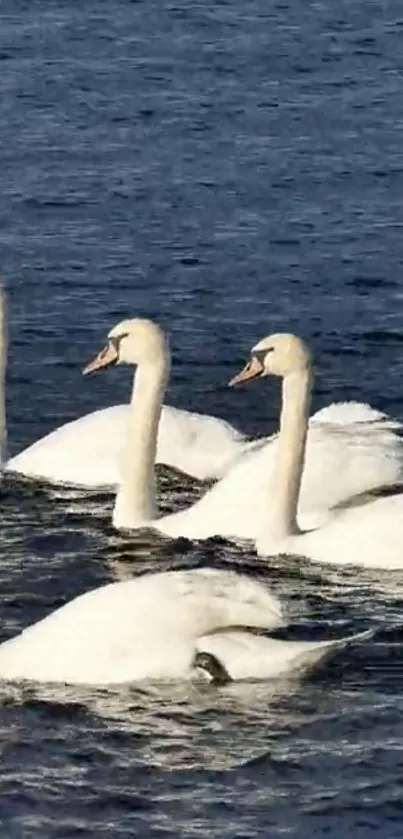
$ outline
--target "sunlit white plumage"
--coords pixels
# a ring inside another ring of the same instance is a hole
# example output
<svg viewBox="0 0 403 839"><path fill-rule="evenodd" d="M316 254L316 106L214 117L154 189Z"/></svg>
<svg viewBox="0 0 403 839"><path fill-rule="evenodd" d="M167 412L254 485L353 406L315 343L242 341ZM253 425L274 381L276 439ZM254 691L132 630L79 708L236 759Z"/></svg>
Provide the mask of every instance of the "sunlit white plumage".
<svg viewBox="0 0 403 839"><path fill-rule="evenodd" d="M93 412L59 427L5 462L6 417L5 400L5 376L7 351L6 328L6 305L4 288L0 283L0 434L1 460L7 470L51 482L73 484L85 487L114 486L120 484L130 409L129 405L118 405ZM224 419L163 405L158 432L156 462L171 466L201 480L221 477L240 455L255 445Z"/></svg>
<svg viewBox="0 0 403 839"><path fill-rule="evenodd" d="M194 657L197 652L208 652L216 656L232 679L264 679L300 673L339 647L361 639L357 636L330 642L287 642L253 635L246 627L254 627L258 629L275 628L284 623L280 602L264 585L233 572L213 569L200 569L150 574L124 582L109 584L80 596L0 646L0 678L7 680L34 680L38 682L109 685L148 679L161 681L192 678Z"/></svg>
<svg viewBox="0 0 403 839"><path fill-rule="evenodd" d="M357 497L382 487L393 486L403 480L403 445L399 437L383 422L365 421L350 423L318 422L315 414L309 421L306 456L299 502L299 518L301 526L305 528L316 526L327 520L330 512L339 505L352 504ZM255 539L266 519L273 478L278 441L277 436L266 444L243 456L221 480L216 484L189 510L176 514L162 523L161 528L174 535L176 526L180 524L182 535L195 538L206 538L216 534L244 539Z"/></svg>
<svg viewBox="0 0 403 839"><path fill-rule="evenodd" d="M232 382L239 383L253 378L274 375L282 378L283 395L279 437L272 480L266 491L266 518L255 540L259 555L288 554L303 555L315 561L334 564L353 564L368 567L390 569L403 569L403 492L377 498L365 495L349 506L329 511L326 520L306 532L303 519L298 513L298 503L302 477L309 464L305 464L308 421L313 375L311 353L302 340L293 335L279 334L263 339L253 348L251 360Z"/></svg>
<svg viewBox="0 0 403 839"><path fill-rule="evenodd" d="M118 491L113 516L115 527L131 529L150 523L166 535L205 538L216 535L254 540L262 529L267 516L267 493L271 483L278 442L277 436L266 442L257 442L253 450L241 457L224 478L191 507L172 515L158 518L153 480L153 468L155 457L155 435L169 371L169 352L164 334L156 324L142 319L125 320L110 331L107 346L85 370L90 372L121 363L137 364L125 459L126 471ZM311 419L300 507L301 520L309 526L325 520L331 509L377 487L394 484L403 476L403 443L392 427L393 422L368 406L349 403L341 406L345 421L330 421L328 417L337 414L336 405L322 411L322 421L315 416Z"/></svg>
<svg viewBox="0 0 403 839"><path fill-rule="evenodd" d="M373 634L372 630L343 638L326 641L291 641L254 635L250 632L238 631L231 631L204 636L198 644L198 649L213 655L224 665L228 673L234 681L258 679L286 678L300 675L326 658L351 644L356 644L369 639Z"/></svg>
<svg viewBox="0 0 403 839"><path fill-rule="evenodd" d="M123 454L127 432L130 404L120 404L91 412L78 419L65 423L8 460L6 470L56 483L63 483L86 487L114 487L121 483ZM163 405L158 432L156 463L165 464L201 480L220 478L241 461L242 456L260 449L267 443L274 442L275 435L251 441L225 420L209 415ZM311 416L311 421L330 425L334 424L345 425L346 440L366 429L355 428L354 424L379 421L383 429L401 429L400 423L362 403L333 403ZM375 480L382 483L395 482L397 469L379 459L372 466L378 471ZM371 441L371 452L377 459L382 452L375 449L376 441L374 437ZM357 463L356 475L362 474L361 466ZM341 486L339 495L345 498L345 491ZM385 435L387 451L390 437ZM324 427L324 435L330 430Z"/></svg>
<svg viewBox="0 0 403 839"><path fill-rule="evenodd" d="M349 425L359 423L373 423L388 428L396 430L402 430L402 425L398 420L379 410L374 408L367 403L354 401L332 403L319 410L311 417L310 422L316 422L338 424L345 424Z"/></svg>
<svg viewBox="0 0 403 839"><path fill-rule="evenodd" d="M30 446L7 462L7 470L53 482L71 484L85 487L116 486L121 482L123 454L127 431L130 406L122 404L95 411L56 429ZM162 409L158 433L156 462L165 464L201 480L221 477L238 457L254 445L232 426L222 419L165 405Z"/></svg>

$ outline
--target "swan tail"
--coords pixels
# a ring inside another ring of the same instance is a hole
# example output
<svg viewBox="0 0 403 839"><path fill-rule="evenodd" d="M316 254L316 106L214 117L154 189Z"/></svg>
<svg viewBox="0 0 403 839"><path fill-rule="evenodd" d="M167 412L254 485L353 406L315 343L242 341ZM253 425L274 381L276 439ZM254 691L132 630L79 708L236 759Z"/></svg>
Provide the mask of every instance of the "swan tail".
<svg viewBox="0 0 403 839"><path fill-rule="evenodd" d="M374 635L374 630L368 631L334 640L318 642L298 641L290 641L258 636L246 631L231 630L202 637L198 640L197 647L198 651L218 660L221 667L231 680L265 680L277 678L293 678L300 677L340 651L350 646L367 641Z"/></svg>
<svg viewBox="0 0 403 839"><path fill-rule="evenodd" d="M292 647L289 654L284 660L287 667L283 675L293 675L297 676L302 675L312 669L317 665L322 663L336 655L340 651L364 642L372 638L376 630L368 630L363 632L348 636L332 640L320 642L288 642Z"/></svg>

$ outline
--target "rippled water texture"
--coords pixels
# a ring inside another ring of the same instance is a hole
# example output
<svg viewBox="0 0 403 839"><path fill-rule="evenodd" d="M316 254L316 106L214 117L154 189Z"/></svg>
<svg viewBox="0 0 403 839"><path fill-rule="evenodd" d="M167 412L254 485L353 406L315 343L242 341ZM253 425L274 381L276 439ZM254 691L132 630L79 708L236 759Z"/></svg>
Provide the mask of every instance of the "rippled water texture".
<svg viewBox="0 0 403 839"><path fill-rule="evenodd" d="M107 330L125 315L153 315L172 335L174 361L169 400L174 404L226 416L253 434L274 427L279 395L273 383L229 392L225 385L254 341L273 330L296 330L312 343L318 362L314 409L337 399L359 398L402 417L403 330L401 265L403 256L402 77L403 14L400 1L266 0L167 3L139 0L3 0L0 9L0 253L10 297L10 357L8 381L9 448L12 454L60 423L93 409L127 399L130 375L126 370L84 381L79 370L101 344ZM129 539L113 532L110 521L112 499L108 495L60 492L7 476L1 487L1 635L2 640L83 590L148 569L205 565L246 568L271 583L287 603L292 637L325 637L380 624L374 640L340 657L302 684L207 686L119 692L2 687L0 717L0 836L21 839L58 839L148 836L240 838L291 836L296 838L402 836L403 696L401 641L402 576L322 569L301 561L258 564L254 556L223 542L169 543L148 533ZM179 508L202 494L202 486L159 470L160 503L166 509Z"/></svg>

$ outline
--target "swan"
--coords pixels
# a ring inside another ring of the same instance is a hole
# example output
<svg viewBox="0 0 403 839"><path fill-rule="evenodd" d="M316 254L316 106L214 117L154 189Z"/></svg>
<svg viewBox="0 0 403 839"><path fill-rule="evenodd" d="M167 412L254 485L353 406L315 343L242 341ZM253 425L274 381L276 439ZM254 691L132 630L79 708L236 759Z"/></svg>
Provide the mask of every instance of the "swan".
<svg viewBox="0 0 403 839"><path fill-rule="evenodd" d="M0 283L0 451L1 461L6 470L55 483L63 483L85 487L114 486L120 483L123 453L123 448L129 416L129 405L118 405L95 411L61 426L37 441L15 456L5 462L6 434L5 383L7 350L6 327L6 303L4 287ZM158 431L157 462L171 466L200 480L220 478L240 455L255 445L224 419L163 405Z"/></svg>
<svg viewBox="0 0 403 839"><path fill-rule="evenodd" d="M349 564L382 569L403 569L403 490L381 497L374 497L369 494L356 498L351 507L342 505L330 511L326 521L312 530L305 530L298 517L298 505L307 447L308 420L313 380L312 355L307 345L293 334L276 334L263 339L253 347L250 359L244 368L230 381L231 386L270 375L282 377L282 407L274 473L266 492L266 518L255 538L258 555L292 554L305 556L313 561L338 565Z"/></svg>
<svg viewBox="0 0 403 839"><path fill-rule="evenodd" d="M156 448L156 433L170 365L169 349L165 335L158 325L147 319L124 320L110 331L106 345L82 371L85 375L119 364L131 364L137 367L134 381L123 478L117 493L112 523L118 528L132 529L148 524L170 536L186 536L190 538L205 538L216 535L254 540L265 522L267 511L267 490L276 454L277 438L261 443L252 451L243 455L230 471L195 504L189 508L162 518L157 517L153 470ZM357 422L357 416L369 416L374 409L361 413L353 404L345 410L356 418L352 423L310 421L308 453L302 488L301 509L304 520L310 523L327 517L330 509L378 486L395 484L403 474L403 443L383 416Z"/></svg>
<svg viewBox="0 0 403 839"><path fill-rule="evenodd" d="M263 679L300 674L337 649L372 636L372 631L332 641L312 642L285 641L256 635L249 629L274 629L284 624L280 602L264 585L236 572L206 568L148 574L123 582L110 583L81 595L23 631L18 636L0 644L0 679L11 681L30 680L56 683L109 685L146 680L190 679L197 668L214 677L215 670L225 677L219 680Z"/></svg>

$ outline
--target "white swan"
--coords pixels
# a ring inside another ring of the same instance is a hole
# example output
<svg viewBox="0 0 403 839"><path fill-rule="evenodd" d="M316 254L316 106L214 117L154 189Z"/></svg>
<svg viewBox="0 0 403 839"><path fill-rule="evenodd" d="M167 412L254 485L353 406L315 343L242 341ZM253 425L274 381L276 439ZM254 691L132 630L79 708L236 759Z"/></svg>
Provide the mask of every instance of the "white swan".
<svg viewBox="0 0 403 839"><path fill-rule="evenodd" d="M330 511L326 522L316 529L305 532L297 518L298 501L304 467L313 374L311 353L305 343L294 335L279 334L263 339L253 348L250 360L245 367L232 381L232 385L268 375L280 376L283 380L283 400L274 474L272 484L266 488L266 519L256 539L257 550L260 555L289 554L302 555L318 562L334 564L351 564L384 569L403 569L403 491L384 497L375 498L367 495L356 499L354 505Z"/></svg>
<svg viewBox="0 0 403 839"><path fill-rule="evenodd" d="M191 679L200 653L213 656L229 679L262 679L299 674L339 648L369 637L372 632L333 641L317 642L289 642L255 635L245 627L265 629L282 626L283 618L279 601L264 585L231 571L200 569L149 574L124 582L112 583L83 594L0 646L0 679L108 685L145 680Z"/></svg>
<svg viewBox="0 0 403 839"><path fill-rule="evenodd" d="M55 483L62 483L91 488L117 486L121 480L123 455L129 415L129 405L123 404L98 410L65 424L34 443L8 461L6 465L6 470ZM219 479L242 454L254 445L224 419L163 405L159 427L156 462L170 466L200 480Z"/></svg>
<svg viewBox="0 0 403 839"><path fill-rule="evenodd" d="M124 445L127 433L129 405L118 405L96 411L61 426L28 447L5 463L6 421L5 392L5 379L7 348L6 331L6 305L4 288L0 284L0 456L6 470L56 483L66 483L85 487L114 486L120 483ZM158 435L156 461L178 469L201 480L221 477L241 454L254 446L246 437L222 419L164 405L161 414Z"/></svg>
<svg viewBox="0 0 403 839"><path fill-rule="evenodd" d="M267 497L277 446L277 439L257 445L254 451L242 456L226 476L189 509L158 519L156 513L153 467L156 447L156 431L169 370L169 352L164 334L156 324L142 319L122 321L110 331L107 345L85 369L85 374L123 362L137 365L133 392L123 479L117 495L113 518L116 528L137 528L148 522L167 535L203 538L216 535L254 539L263 527L267 513ZM311 421L309 435L308 454L302 490L302 512L307 523L323 519L334 506L381 485L395 484L403 475L403 446L399 437L390 426L394 424L381 415L375 420L348 423ZM353 405L346 409L357 418L357 411ZM374 409L367 408L366 416Z"/></svg>

